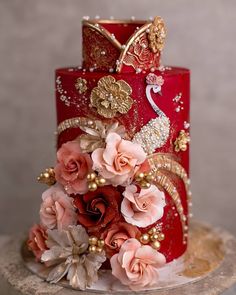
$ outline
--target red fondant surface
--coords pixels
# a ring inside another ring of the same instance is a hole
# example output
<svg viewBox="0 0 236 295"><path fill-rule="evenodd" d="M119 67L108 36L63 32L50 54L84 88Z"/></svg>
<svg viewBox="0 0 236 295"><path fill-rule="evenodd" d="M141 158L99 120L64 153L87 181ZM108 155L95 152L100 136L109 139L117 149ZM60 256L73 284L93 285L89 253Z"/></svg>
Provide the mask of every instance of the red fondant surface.
<svg viewBox="0 0 236 295"><path fill-rule="evenodd" d="M67 119L82 116L103 119L105 119L97 115L96 110L89 107L90 101L90 94L93 88L97 86L99 79L108 75L114 76L116 80L124 80L131 86L132 90L131 96L135 102L132 108L126 115L118 116L116 119L127 128L128 131L132 134L139 131L143 125L147 124L150 119L158 117L153 110L146 98L145 90L146 86L145 80L148 73L142 73L138 74L132 73L111 74L98 72L91 73L76 69L69 69L65 68L56 70L56 78L60 77L62 92L56 91L57 119L58 124ZM189 70L181 68L172 68L162 72L156 71L155 74L160 75L164 78L164 84L162 87L162 96L152 93L152 97L160 109L169 117L171 124L170 135L167 142L162 148L155 150L159 153L166 153L172 155L186 170L189 174L189 151L176 153L174 149L173 143L178 135L180 130L184 129L184 121L189 122L190 75ZM168 262L180 256L186 249L186 244L183 244L183 234L180 219L173 202L170 196L166 192L166 202L165 213L162 219L158 223L163 222L163 232L166 238L161 243L161 247L160 251L165 255ZM61 134L58 139L58 147L65 142L73 139L81 134L80 128L69 129ZM187 214L187 206L186 193L182 182L178 179L173 178L180 194L185 214ZM79 94L75 87L76 79L80 77L86 79L88 88L85 93ZM183 110L176 112L176 108L181 104L172 101L179 93L183 93L181 98Z"/></svg>

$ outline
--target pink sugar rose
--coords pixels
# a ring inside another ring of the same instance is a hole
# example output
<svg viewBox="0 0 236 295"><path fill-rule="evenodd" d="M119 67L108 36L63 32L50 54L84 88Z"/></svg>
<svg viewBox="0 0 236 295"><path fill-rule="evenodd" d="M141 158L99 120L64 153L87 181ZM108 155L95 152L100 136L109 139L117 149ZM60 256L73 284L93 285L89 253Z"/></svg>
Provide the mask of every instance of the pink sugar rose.
<svg viewBox="0 0 236 295"><path fill-rule="evenodd" d="M164 192L160 191L155 185L151 185L149 189L141 189L139 192L136 185L128 185L123 193L124 198L121 204L121 212L126 221L131 224L135 225L142 228L146 227L154 223L162 217L164 212L165 201L165 197Z"/></svg>
<svg viewBox="0 0 236 295"><path fill-rule="evenodd" d="M41 261L41 257L44 252L44 251L48 249L45 242L47 238L47 234L45 228L44 228L40 225L35 225L30 229L29 234L29 238L27 242L28 248L33 252L35 256L37 261Z"/></svg>
<svg viewBox="0 0 236 295"><path fill-rule="evenodd" d="M121 247L119 253L112 256L110 261L112 270L112 274L119 279L122 284L127 285L133 290L136 291L140 290L145 287L149 287L157 284L159 278L159 274L158 269L164 266L166 262L165 256L152 248L151 246L147 245L142 245L137 239L131 238L124 242Z"/></svg>
<svg viewBox="0 0 236 295"><path fill-rule="evenodd" d="M162 76L158 76L153 73L149 73L146 78L146 83L150 85L155 85L162 86L164 84L164 80Z"/></svg>
<svg viewBox="0 0 236 295"><path fill-rule="evenodd" d="M92 161L88 153L82 153L79 143L74 141L70 141L62 145L62 147L58 150L57 154L57 158L58 162L54 168L56 180L64 186L66 190L69 194L83 194L88 191L87 178L87 174L91 171L92 165Z"/></svg>
<svg viewBox="0 0 236 295"><path fill-rule="evenodd" d="M122 139L119 134L113 133L109 133L106 139L106 147L96 149L92 154L93 165L93 169L99 172L99 174L107 180L111 184L115 186L120 185L126 185L130 183L139 166L145 161L146 155L144 151L140 145L127 140Z"/></svg>
<svg viewBox="0 0 236 295"><path fill-rule="evenodd" d="M70 225L76 225L77 220L77 216L75 210L73 206L73 198L68 197L62 188L58 185L54 185L47 190L42 194L43 201L41 205L40 212L41 223L48 229L53 229L57 228L60 229L66 229Z"/></svg>

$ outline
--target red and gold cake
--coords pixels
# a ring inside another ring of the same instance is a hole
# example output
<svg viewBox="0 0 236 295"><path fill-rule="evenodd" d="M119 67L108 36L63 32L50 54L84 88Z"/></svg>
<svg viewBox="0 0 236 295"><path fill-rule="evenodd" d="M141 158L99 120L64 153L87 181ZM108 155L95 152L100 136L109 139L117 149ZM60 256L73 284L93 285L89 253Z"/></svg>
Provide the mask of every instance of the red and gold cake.
<svg viewBox="0 0 236 295"><path fill-rule="evenodd" d="M99 269L108 271L122 284L135 291L158 286L160 272L167 265L180 258L186 250L188 239L188 220L191 195L189 188L189 131L190 73L188 69L162 66L160 60L166 35L165 25L161 17L155 17L153 21L83 20L82 30L83 40L83 67L64 68L56 70L57 144L57 161L53 168L48 168L39 176L39 180L50 186L43 194L40 212L40 224L32 226L27 244L35 255L36 259L51 269L47 280L55 284L65 277L73 288L83 289L91 287L99 278Z"/></svg>

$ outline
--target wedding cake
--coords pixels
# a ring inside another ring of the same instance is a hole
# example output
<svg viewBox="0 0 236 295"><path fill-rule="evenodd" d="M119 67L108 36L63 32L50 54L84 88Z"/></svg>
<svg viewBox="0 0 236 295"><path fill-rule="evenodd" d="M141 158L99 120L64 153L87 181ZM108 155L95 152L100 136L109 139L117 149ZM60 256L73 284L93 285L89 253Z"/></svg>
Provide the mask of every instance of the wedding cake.
<svg viewBox="0 0 236 295"><path fill-rule="evenodd" d="M159 16L150 21L126 20L91 20L87 18L82 21L82 42L83 62L82 67L56 69L57 148L57 160L54 166L43 171L37 180L50 186L43 192L40 210L40 222L31 228L27 244L37 261L49 269L47 280L53 284L65 279L73 288L82 290L92 287L100 278L100 273L106 271L123 285L132 290L138 291L158 287L161 270L167 265L177 260L185 253L188 242L188 219L191 202L191 193L189 187L189 131L190 73L188 69L160 65L160 59L166 36L166 29L163 21Z"/></svg>

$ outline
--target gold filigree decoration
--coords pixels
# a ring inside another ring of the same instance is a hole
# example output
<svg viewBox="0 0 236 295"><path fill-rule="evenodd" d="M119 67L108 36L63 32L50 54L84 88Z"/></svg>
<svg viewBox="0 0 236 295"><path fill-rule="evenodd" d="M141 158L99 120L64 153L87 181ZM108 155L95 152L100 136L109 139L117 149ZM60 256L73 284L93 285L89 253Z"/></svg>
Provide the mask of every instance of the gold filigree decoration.
<svg viewBox="0 0 236 295"><path fill-rule="evenodd" d="M175 175L183 181L187 195L188 201L190 201L191 192L190 191L190 182L188 178L187 173L183 167L176 161L169 156L164 154L160 154L156 153L148 157L149 164L152 172L155 177L155 183L166 191L171 197L174 202L177 211L180 217L183 233L183 242L186 243L187 235L188 233L187 218L184 212L184 210L179 193L178 193L177 189L171 180L170 176L165 174L167 172Z"/></svg>
<svg viewBox="0 0 236 295"><path fill-rule="evenodd" d="M87 81L84 79L80 77L80 78L77 79L75 85L75 87L79 93L80 94L85 93L87 90Z"/></svg>
<svg viewBox="0 0 236 295"><path fill-rule="evenodd" d="M182 130L180 131L178 136L174 142L175 150L176 152L185 151L187 150L187 145L190 141L190 138L189 133L184 130Z"/></svg>
<svg viewBox="0 0 236 295"><path fill-rule="evenodd" d="M132 108L133 100L130 96L132 92L132 89L128 83L123 80L116 81L114 77L110 76L105 76L98 81L98 85L92 90L90 98L91 105L97 109L98 114L106 118L112 118L119 114L125 114Z"/></svg>
<svg viewBox="0 0 236 295"><path fill-rule="evenodd" d="M148 36L149 44L149 48L153 51L151 52L156 53L162 50L164 46L164 43L166 35L166 30L165 25L163 19L157 16L156 16L152 24L149 29Z"/></svg>
<svg viewBox="0 0 236 295"><path fill-rule="evenodd" d="M40 174L38 178L37 177L38 182L46 184L50 186L54 185L56 182L54 168L48 168Z"/></svg>

